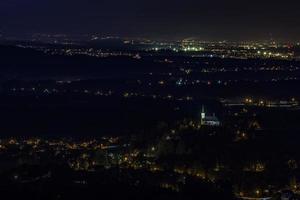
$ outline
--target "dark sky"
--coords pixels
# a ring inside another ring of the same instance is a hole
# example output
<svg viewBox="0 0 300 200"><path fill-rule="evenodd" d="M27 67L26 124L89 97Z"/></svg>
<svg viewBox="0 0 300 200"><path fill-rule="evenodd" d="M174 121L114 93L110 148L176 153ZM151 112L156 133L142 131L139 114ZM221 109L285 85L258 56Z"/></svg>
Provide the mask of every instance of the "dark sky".
<svg viewBox="0 0 300 200"><path fill-rule="evenodd" d="M148 0L36 0L0 0L0 29L6 33L15 34L19 34L36 32L51 33L70 33L74 34L83 33L100 33L105 35L110 34L118 36L131 36L155 38L176 38L195 37L206 40L224 40L222 39L238 40L268 39L271 33L275 39L283 39L289 41L295 41L300 40L300 0L282 0L280 1L262 0Z"/></svg>

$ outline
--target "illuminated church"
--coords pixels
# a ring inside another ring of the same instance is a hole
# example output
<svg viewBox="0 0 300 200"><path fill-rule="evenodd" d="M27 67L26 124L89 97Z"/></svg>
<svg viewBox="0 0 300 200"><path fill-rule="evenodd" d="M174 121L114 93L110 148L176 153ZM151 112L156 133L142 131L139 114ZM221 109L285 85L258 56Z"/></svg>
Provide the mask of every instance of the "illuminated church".
<svg viewBox="0 0 300 200"><path fill-rule="evenodd" d="M205 112L204 106L202 106L201 117L201 125L208 126L220 126L221 124L221 122L219 120L215 115L214 113L212 116L208 116Z"/></svg>

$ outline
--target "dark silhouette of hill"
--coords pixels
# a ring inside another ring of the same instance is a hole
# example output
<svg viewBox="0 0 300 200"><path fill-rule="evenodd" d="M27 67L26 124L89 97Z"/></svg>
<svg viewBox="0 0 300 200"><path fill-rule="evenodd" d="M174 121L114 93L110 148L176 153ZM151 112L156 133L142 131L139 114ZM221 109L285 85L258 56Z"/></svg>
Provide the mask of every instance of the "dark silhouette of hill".
<svg viewBox="0 0 300 200"><path fill-rule="evenodd" d="M10 79L35 78L33 79L41 78L74 77L80 78L90 77L101 78L117 76L124 76L141 71L148 67L154 67L154 63L139 61L132 58L123 56L103 58L99 58L80 55L73 56L49 55L32 49L10 46L0 46L0 71L1 75L0 78L5 79Z"/></svg>

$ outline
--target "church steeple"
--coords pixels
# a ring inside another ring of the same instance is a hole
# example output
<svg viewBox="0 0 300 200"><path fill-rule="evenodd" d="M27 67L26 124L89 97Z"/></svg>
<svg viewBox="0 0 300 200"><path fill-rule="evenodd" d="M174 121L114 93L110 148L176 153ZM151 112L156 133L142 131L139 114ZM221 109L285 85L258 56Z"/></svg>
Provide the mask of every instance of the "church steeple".
<svg viewBox="0 0 300 200"><path fill-rule="evenodd" d="M205 124L204 123L204 120L206 116L205 111L204 105L202 105L201 118L201 125Z"/></svg>
<svg viewBox="0 0 300 200"><path fill-rule="evenodd" d="M204 105L202 105L201 118L204 119L205 117L205 110Z"/></svg>

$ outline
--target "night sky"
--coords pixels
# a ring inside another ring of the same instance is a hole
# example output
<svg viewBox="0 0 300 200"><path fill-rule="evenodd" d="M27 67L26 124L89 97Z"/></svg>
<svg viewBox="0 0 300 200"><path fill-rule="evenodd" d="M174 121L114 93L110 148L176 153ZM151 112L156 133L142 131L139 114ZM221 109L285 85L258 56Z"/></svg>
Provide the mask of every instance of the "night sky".
<svg viewBox="0 0 300 200"><path fill-rule="evenodd" d="M0 0L0 30L7 34L17 34L19 35L31 33L65 33L69 34L98 33L106 35L137 37L144 37L162 39L176 39L188 37L195 37L205 40L256 40L269 39L272 35L274 39L292 41L296 41L300 40L300 0L290 0L279 1L263 0L150 0L111 0L107 1L99 0Z"/></svg>

